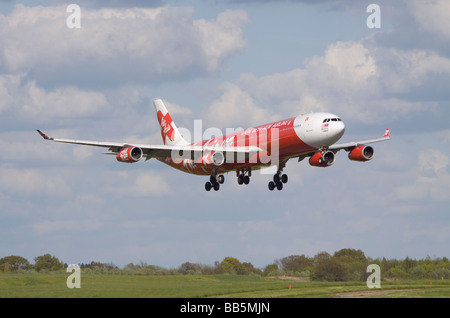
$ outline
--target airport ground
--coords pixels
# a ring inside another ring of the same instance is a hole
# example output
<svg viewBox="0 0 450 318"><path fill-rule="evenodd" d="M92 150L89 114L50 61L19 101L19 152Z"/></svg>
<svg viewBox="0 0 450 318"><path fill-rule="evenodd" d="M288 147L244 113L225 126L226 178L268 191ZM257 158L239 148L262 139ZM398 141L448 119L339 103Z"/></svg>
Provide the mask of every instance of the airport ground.
<svg viewBox="0 0 450 318"><path fill-rule="evenodd" d="M0 298L168 298L365 298L369 297L386 298L450 298L450 280L403 280L381 281L381 288L368 289L366 282L357 281L353 282L334 282L304 281L287 277L263 277L255 275L177 275L161 276L89 274L80 276L80 288L68 288L67 282L69 274L53 273L9 273L0 275Z"/></svg>

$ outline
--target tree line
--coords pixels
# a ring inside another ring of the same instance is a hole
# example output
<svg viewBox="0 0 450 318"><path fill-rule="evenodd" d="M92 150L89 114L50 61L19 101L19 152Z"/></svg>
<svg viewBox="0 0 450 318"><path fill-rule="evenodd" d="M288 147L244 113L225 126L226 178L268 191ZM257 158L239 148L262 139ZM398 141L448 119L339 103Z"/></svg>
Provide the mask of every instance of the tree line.
<svg viewBox="0 0 450 318"><path fill-rule="evenodd" d="M291 255L277 260L263 268L255 268L250 262L242 262L233 257L225 257L221 262L217 261L213 265L185 262L176 268L168 269L154 265L149 265L142 261L136 264L130 263L121 269L112 263L95 262L78 264L82 270L86 274L154 275L214 275L221 274L244 275L255 275L271 277L289 276L302 277L306 280L323 281L365 281L370 273L367 273L367 265L376 264L380 266L382 279L450 279L450 261L447 257L431 259L428 255L425 259L412 259L407 256L404 260L380 258L372 259L365 256L362 250L343 248L332 255L326 252L321 252L312 257L301 255ZM34 258L34 265L23 257L11 255L0 259L0 272L4 273L17 272L52 272L65 271L68 265L49 253Z"/></svg>

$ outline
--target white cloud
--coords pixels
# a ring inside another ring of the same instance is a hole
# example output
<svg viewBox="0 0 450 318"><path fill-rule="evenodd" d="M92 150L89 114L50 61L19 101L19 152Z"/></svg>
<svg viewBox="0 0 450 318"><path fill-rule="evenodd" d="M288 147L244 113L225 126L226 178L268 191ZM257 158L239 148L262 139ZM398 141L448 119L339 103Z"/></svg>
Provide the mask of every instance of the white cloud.
<svg viewBox="0 0 450 318"><path fill-rule="evenodd" d="M91 147L75 146L71 145L57 144L43 140L33 128L28 131L23 132L13 131L0 133L0 148L8 150L0 152L0 159L2 162L19 164L30 163L30 157L35 162L46 163L51 162L56 165L58 165L70 162L72 164L85 161L95 153L95 149ZM59 130L55 131L45 131L50 135L54 135L63 138L67 137L72 138L76 136L75 132L67 130ZM97 153L102 151L97 149ZM17 155L12 156L12 154L21 154Z"/></svg>
<svg viewBox="0 0 450 318"><path fill-rule="evenodd" d="M248 21L246 12L242 11L235 11L227 10L219 14L216 21L207 21L203 19L194 21L193 23L200 35L202 51L206 59L208 71L213 72L222 68L224 64L224 61L233 55L236 51L240 51L246 47L246 42L243 38L243 34L242 25Z"/></svg>
<svg viewBox="0 0 450 318"><path fill-rule="evenodd" d="M154 171L149 170L149 171L135 173L127 171L122 171L119 173L115 172L111 172L107 174L106 178L112 181L105 183L112 186L105 186L104 191L107 193L113 194L120 197L141 197L156 196L156 197L165 195L169 193L171 188L164 177L164 176Z"/></svg>
<svg viewBox="0 0 450 318"><path fill-rule="evenodd" d="M309 98L309 93L302 90L307 88L308 71L301 69L295 69L284 73L276 73L258 78L251 74L242 74L236 82L241 89L250 94L258 101L268 105L272 109L280 108L280 104L288 100L297 100L301 99L307 94Z"/></svg>
<svg viewBox="0 0 450 318"><path fill-rule="evenodd" d="M48 92L44 89L40 87L38 87L34 81L29 83L23 89L24 93L23 106L21 104L23 115L35 117L39 115L41 116L60 117L74 117L85 116L94 114L100 110L105 110L108 104L103 94L96 92L84 91L72 86L66 87L60 87Z"/></svg>
<svg viewBox="0 0 450 318"><path fill-rule="evenodd" d="M81 8L81 29L68 29L65 22L69 15L66 11L66 6L28 7L17 3L12 13L6 16L0 14L0 66L9 73L32 73L38 81L44 81L54 83L80 83L98 85L100 80L111 83L122 83L128 81L161 82L162 78L173 78L178 80L182 77L213 73L221 70L231 56L244 48L246 44L242 32L242 27L248 20L245 11L226 11L219 14L216 20L196 20L192 19L193 9L184 7L136 8L104 8L96 10Z"/></svg>
<svg viewBox="0 0 450 318"><path fill-rule="evenodd" d="M366 47L360 43L356 42L336 42L328 47L324 56L314 57L307 61L307 66L309 78L308 79L313 81L315 85L324 87L337 92L348 92L360 94L361 90L366 93L373 91L377 87L374 85L380 75L374 58Z"/></svg>
<svg viewBox="0 0 450 318"><path fill-rule="evenodd" d="M404 96L413 93L417 94L421 87L429 84L430 80L442 80L441 76L450 77L450 60L431 51L417 50L406 51L394 49L384 49L362 42L337 42L329 46L322 56L316 56L307 60L304 69L295 69L285 73L277 73L257 78L251 74L244 74L234 82L222 86L223 94L211 104L208 110L208 118L219 117L228 124L232 122L240 122L249 115L254 122L262 117L266 119L281 118L311 111L330 111L338 114L346 120L364 122L382 121L387 122L437 108L437 101L427 99L415 100ZM275 115L275 109L282 113Z"/></svg>
<svg viewBox="0 0 450 318"><path fill-rule="evenodd" d="M256 105L251 95L243 90L237 85L232 83L226 83L221 86L223 90L223 94L209 106L205 114L205 119L210 126L219 127L219 129L232 128L246 128L268 122L271 116L269 111ZM223 130L223 134L227 133Z"/></svg>
<svg viewBox="0 0 450 318"><path fill-rule="evenodd" d="M70 186L66 182L64 178L61 174L54 174L48 171L45 173L37 169L29 168L30 169L17 168L6 165L2 165L0 168L0 190L3 192L21 196L43 195L50 196L68 196L71 192Z"/></svg>
<svg viewBox="0 0 450 318"><path fill-rule="evenodd" d="M44 236L56 233L76 232L78 233L86 231L97 231L102 228L103 224L100 220L95 220L89 219L87 220L63 220L47 221L49 220L34 223L32 226L33 229L38 236Z"/></svg>
<svg viewBox="0 0 450 318"><path fill-rule="evenodd" d="M408 6L414 17L419 23L423 29L440 35L445 38L450 39L450 28L448 27L448 23L450 15L450 2L446 0L435 0L431 1L415 0L404 1L407 6Z"/></svg>
<svg viewBox="0 0 450 318"><path fill-rule="evenodd" d="M419 172L424 173L430 170L433 175L438 175L446 172L446 168L449 163L449 157L447 156L439 150L435 149L430 149L419 153L418 158L418 167Z"/></svg>
<svg viewBox="0 0 450 318"><path fill-rule="evenodd" d="M386 49L378 48L374 54L379 62L380 70L382 76L379 84L383 86L383 91L387 93L401 93L410 92L427 82L435 76L441 74L450 75L450 59L440 56L436 52L425 50L419 50L415 49L406 51L393 48Z"/></svg>
<svg viewBox="0 0 450 318"><path fill-rule="evenodd" d="M164 101L166 107L172 116L174 114L190 115L192 112L191 110L185 107L173 103L168 101Z"/></svg>
<svg viewBox="0 0 450 318"><path fill-rule="evenodd" d="M24 119L43 122L49 122L56 118L67 117L72 118L93 115L100 111L105 111L109 105L105 97L102 93L93 91L83 90L73 86L63 86L48 90L37 85L35 81L28 81L21 75L5 74L7 75L0 75L0 113L10 111Z"/></svg>
<svg viewBox="0 0 450 318"><path fill-rule="evenodd" d="M415 201L430 198L434 200L449 200L448 193L448 189L450 189L450 175L447 170L450 160L448 156L438 149L428 149L418 153L418 163L410 171L410 182L406 182L396 188L396 193L401 200L413 200Z"/></svg>
<svg viewBox="0 0 450 318"><path fill-rule="evenodd" d="M6 111L10 109L14 102L15 97L13 92L20 84L22 76L20 75L9 74L7 75L0 75L0 113Z"/></svg>
<svg viewBox="0 0 450 318"><path fill-rule="evenodd" d="M377 217L357 217L355 218L348 219L338 228L338 232L344 235L351 233L362 233L373 232L381 226L383 222Z"/></svg>

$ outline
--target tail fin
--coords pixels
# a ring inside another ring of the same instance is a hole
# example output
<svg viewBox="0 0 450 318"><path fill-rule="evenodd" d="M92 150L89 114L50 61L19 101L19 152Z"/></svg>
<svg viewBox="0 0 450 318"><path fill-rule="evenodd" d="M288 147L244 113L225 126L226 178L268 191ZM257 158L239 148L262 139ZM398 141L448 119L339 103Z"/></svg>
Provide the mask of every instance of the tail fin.
<svg viewBox="0 0 450 318"><path fill-rule="evenodd" d="M161 99L155 99L153 102L157 115L158 121L161 127L161 133L164 144L169 145L184 145L189 143L181 136L178 130L170 115Z"/></svg>

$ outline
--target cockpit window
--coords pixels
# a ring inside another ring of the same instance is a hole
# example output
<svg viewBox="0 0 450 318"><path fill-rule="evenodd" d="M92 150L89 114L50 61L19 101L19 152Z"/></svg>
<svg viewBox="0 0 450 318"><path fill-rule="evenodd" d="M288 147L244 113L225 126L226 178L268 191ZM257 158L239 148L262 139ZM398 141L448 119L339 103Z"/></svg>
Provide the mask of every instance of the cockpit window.
<svg viewBox="0 0 450 318"><path fill-rule="evenodd" d="M339 118L327 118L323 120L323 123L333 121L343 121Z"/></svg>

